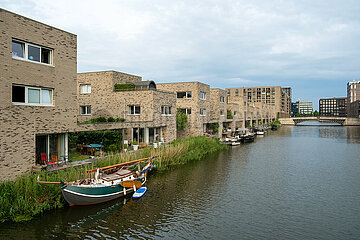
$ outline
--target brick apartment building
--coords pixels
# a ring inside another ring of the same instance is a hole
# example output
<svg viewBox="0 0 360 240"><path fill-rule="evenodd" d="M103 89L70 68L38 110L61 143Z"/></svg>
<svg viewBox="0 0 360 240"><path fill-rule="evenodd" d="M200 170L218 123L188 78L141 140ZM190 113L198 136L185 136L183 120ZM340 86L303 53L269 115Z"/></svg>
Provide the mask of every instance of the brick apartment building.
<svg viewBox="0 0 360 240"><path fill-rule="evenodd" d="M353 80L352 82L348 82L347 85L347 102L348 104L347 109L348 113L348 117L351 117L360 118L360 81L357 81Z"/></svg>
<svg viewBox="0 0 360 240"><path fill-rule="evenodd" d="M337 98L333 97L335 98L324 98L319 100L319 114L320 116L339 117L347 117L347 97Z"/></svg>
<svg viewBox="0 0 360 240"><path fill-rule="evenodd" d="M267 123L276 119L276 117L287 117L290 115L291 101L291 89L289 88L284 89L279 86L270 86L268 87L252 87L230 88L226 88L228 99L228 103L237 103L240 109L242 109L244 118L247 123L246 125L257 125L260 121L263 123Z"/></svg>
<svg viewBox="0 0 360 240"><path fill-rule="evenodd" d="M1 70L0 81L0 94L1 98L0 109L0 179L12 179L30 170L33 165L41 163L40 153L46 154L47 158L53 157L60 161L68 159L67 133L75 129L78 110L76 96L77 46L77 36L8 11L0 9L0 66Z"/></svg>
<svg viewBox="0 0 360 240"><path fill-rule="evenodd" d="M176 100L175 93L158 90L156 84L152 81L142 81L142 77L114 71L97 72L79 73L77 76L77 82L78 86L77 90L79 107L78 112L78 119L80 123L91 119L101 117L110 118L122 118L126 121L122 123L86 124L79 124L78 130L101 129L117 129L121 128L126 129L124 138L130 141L134 141L147 143L162 142L170 142L176 139ZM130 86L130 88L116 90L115 85L126 87Z"/></svg>
<svg viewBox="0 0 360 240"><path fill-rule="evenodd" d="M178 83L168 83L158 84L157 87L158 89L171 92L176 93L176 109L180 108L182 111L188 115L188 119L187 126L184 130L180 130L177 134L178 138L182 138L190 136L196 136L203 135L206 131L206 127L209 122L210 124L211 114L210 90L210 86L206 84L198 82L182 82Z"/></svg>

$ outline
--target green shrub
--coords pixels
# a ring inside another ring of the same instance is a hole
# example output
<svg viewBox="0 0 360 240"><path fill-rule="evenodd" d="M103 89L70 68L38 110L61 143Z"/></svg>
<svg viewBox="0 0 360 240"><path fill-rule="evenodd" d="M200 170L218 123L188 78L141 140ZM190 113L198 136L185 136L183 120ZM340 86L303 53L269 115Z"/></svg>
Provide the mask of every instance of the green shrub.
<svg viewBox="0 0 360 240"><path fill-rule="evenodd" d="M114 91L131 91L135 89L135 84L133 83L127 83L123 84L115 84L114 87Z"/></svg>
<svg viewBox="0 0 360 240"><path fill-rule="evenodd" d="M115 122L116 121L113 117L109 117L107 120L107 122Z"/></svg>

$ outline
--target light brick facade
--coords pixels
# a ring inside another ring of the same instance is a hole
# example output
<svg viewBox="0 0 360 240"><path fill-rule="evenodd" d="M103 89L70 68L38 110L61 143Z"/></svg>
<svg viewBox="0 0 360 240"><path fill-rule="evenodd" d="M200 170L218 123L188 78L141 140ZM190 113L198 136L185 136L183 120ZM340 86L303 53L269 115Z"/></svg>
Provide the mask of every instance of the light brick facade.
<svg viewBox="0 0 360 240"><path fill-rule="evenodd" d="M177 138L182 138L190 136L196 136L203 135L206 128L206 124L210 122L211 117L210 96L210 86L199 82L182 82L180 83L170 83L158 84L157 87L158 89L175 93L184 93L191 92L191 98L180 98L176 97L176 108L187 109L191 109L191 114L188 115L187 127L183 130L178 131ZM204 99L201 99L202 93L204 93Z"/></svg>
<svg viewBox="0 0 360 240"><path fill-rule="evenodd" d="M124 118L126 122L122 123L101 124L105 129L107 125L109 129L120 128L127 128L125 139L126 138L131 141L134 140L133 128L144 128L143 130L139 129L139 131L144 131L143 138L137 139L137 141L143 141L147 143L161 141L170 142L176 139L176 103L175 94L171 92L161 91L156 89L144 90L118 91L114 91L114 84L137 83L142 81L141 77L114 71L99 72L79 73L77 78L78 86L78 103L79 101L78 118L79 122L81 122L100 117ZM91 115L80 115L80 106L91 106ZM81 94L80 89L81 85L91 85L91 93ZM152 139L152 129L147 133L148 128L158 128L160 136L156 139ZM131 114L129 106L140 106L140 114ZM77 130L79 131L90 128L95 128L86 125L99 125L97 124L80 124ZM162 114L162 105L170 108L171 114ZM151 134L150 139L147 134Z"/></svg>
<svg viewBox="0 0 360 240"><path fill-rule="evenodd" d="M0 179L12 179L30 170L36 162L36 139L41 138L49 134L65 133L73 130L76 126L77 107L76 94L77 44L77 36L10 12L0 9L0 66L1 70L0 81ZM13 102L13 97L14 86L19 86L23 89L29 87L39 90L45 88L52 92L52 103L48 107L35 104L17 104ZM25 47L25 43L51 50L51 64L45 64L28 59L34 58L29 54L28 58L13 57L13 40L21 42ZM61 136L62 142L67 135L51 135L57 142Z"/></svg>
<svg viewBox="0 0 360 240"><path fill-rule="evenodd" d="M243 111L243 115L247 122L247 125L256 125L260 122L263 123L267 123L274 120L277 117L282 117L289 116L290 112L290 106L291 96L287 93L292 90L288 88L283 89L279 86L267 86L265 87L252 87L230 88L226 88L228 99L228 103L237 103Z"/></svg>

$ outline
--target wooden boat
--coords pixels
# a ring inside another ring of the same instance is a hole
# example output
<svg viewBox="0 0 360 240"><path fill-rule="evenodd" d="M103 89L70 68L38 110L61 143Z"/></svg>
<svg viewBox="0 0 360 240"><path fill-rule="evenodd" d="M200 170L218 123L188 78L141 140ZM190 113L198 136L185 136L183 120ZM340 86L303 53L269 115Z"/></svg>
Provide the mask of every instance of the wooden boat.
<svg viewBox="0 0 360 240"><path fill-rule="evenodd" d="M134 193L132 197L135 199L139 199L140 198L144 195L147 190L147 189L146 187L142 187L140 188Z"/></svg>
<svg viewBox="0 0 360 240"><path fill-rule="evenodd" d="M151 160L155 157L151 157L133 161L97 169L89 170L88 173L94 173L94 177L85 179L78 180L74 182L67 182L67 183L60 181L61 189L63 195L65 199L69 204L71 206L96 204L112 200L130 194L140 188L146 183L148 171L151 169ZM138 165L138 171L133 172L128 169L130 167L136 168L135 164ZM141 170L140 162L149 161ZM45 182L37 181L40 183L47 183Z"/></svg>

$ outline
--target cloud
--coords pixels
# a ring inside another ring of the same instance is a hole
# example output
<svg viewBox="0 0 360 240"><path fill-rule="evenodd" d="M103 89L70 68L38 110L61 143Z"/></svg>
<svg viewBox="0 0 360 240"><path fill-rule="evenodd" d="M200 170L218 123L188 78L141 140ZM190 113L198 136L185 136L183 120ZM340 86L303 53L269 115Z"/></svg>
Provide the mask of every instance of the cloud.
<svg viewBox="0 0 360 240"><path fill-rule="evenodd" d="M289 1L276 0L270 1L260 0L248 1L244 0L174 1L157 0L151 1L134 0L130 1L105 0L101 1L90 0L86 1L65 0L61 1L33 0L8 1L0 0L0 5L4 8L78 35L78 72L114 69L142 76L160 82L189 81L202 81L215 87L226 88L229 84L252 85L284 85L298 87L294 92L298 97L315 101L320 83L317 79L332 81L349 81L360 76L360 46L357 41L360 37L360 21L358 15L360 7L357 0ZM339 95L341 90L335 86L328 95ZM307 87L299 86L300 82L308 83Z"/></svg>

